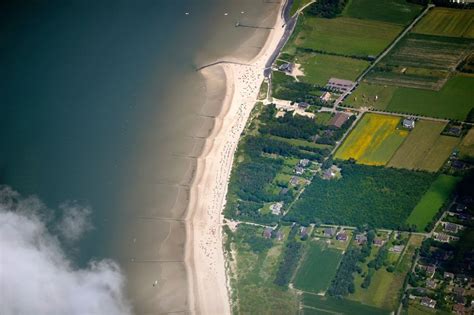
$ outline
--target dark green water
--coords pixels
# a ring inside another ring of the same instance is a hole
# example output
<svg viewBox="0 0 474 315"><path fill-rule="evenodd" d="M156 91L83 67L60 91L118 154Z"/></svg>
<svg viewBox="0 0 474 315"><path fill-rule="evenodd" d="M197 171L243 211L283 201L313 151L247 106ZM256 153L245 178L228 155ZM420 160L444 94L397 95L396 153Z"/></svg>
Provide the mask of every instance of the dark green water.
<svg viewBox="0 0 474 315"><path fill-rule="evenodd" d="M186 310L186 277L182 261L185 235L183 223L179 220L185 213L187 188L175 184L189 181L194 163L193 158L183 158L181 154L196 155L202 142L191 137L195 135L205 136L212 126L212 119L200 116L217 114L222 96L222 86L209 87L194 67L229 55L249 59L258 52L268 34L266 30L234 27L236 21L256 25L271 25L278 7L277 3L257 0L107 1L21 1L0 4L0 184L9 185L24 195L35 194L53 209L66 200L76 200L93 208L94 230L84 237L75 256L79 266L94 258L111 257L120 262L128 277L130 296L139 314L157 310L164 312ZM150 292L150 284L155 278L164 284L158 291ZM173 261L168 263L156 262L164 259Z"/></svg>

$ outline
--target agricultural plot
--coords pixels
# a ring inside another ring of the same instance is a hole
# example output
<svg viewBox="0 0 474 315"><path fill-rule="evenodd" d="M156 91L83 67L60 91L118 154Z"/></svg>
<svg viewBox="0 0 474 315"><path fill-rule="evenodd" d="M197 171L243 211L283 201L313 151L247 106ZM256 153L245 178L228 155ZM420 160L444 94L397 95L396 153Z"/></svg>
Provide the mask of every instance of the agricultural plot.
<svg viewBox="0 0 474 315"><path fill-rule="evenodd" d="M454 148L459 142L459 138L445 136L440 134L447 123L432 121L421 120L416 122L415 128L411 131L409 135L390 160L386 166L398 168L404 168L416 170L423 170L432 172L436 172L445 162Z"/></svg>
<svg viewBox="0 0 474 315"><path fill-rule="evenodd" d="M297 61L301 63L304 76L299 77L299 80L307 83L316 84L323 86L326 84L331 77L355 81L360 74L368 67L369 63L368 61L357 59L338 56L312 53L308 53L306 54L299 54L297 57Z"/></svg>
<svg viewBox="0 0 474 315"><path fill-rule="evenodd" d="M474 38L474 10L463 10L444 8L433 8L415 27L413 32L422 34L446 36Z"/></svg>
<svg viewBox="0 0 474 315"><path fill-rule="evenodd" d="M385 165L390 159L397 149L408 135L408 131L399 129L401 117L368 113L364 115L353 131L349 135L335 154L335 158L344 160L355 159L358 163L370 165Z"/></svg>
<svg viewBox="0 0 474 315"><path fill-rule="evenodd" d="M344 55L365 57L371 55L377 55L384 50L397 35L402 31L402 27L391 23L382 22L343 17L331 19L318 18L310 16L303 16L299 19L298 24L289 46L284 51L294 55L297 47L318 51L322 51ZM329 68L334 65L328 65Z"/></svg>
<svg viewBox="0 0 474 315"><path fill-rule="evenodd" d="M426 89L439 90L447 80L449 75L466 55L472 50L473 40L469 39L446 37L418 34L409 34L395 46L392 50L367 76L367 80L372 83L396 85L396 86Z"/></svg>
<svg viewBox="0 0 474 315"><path fill-rule="evenodd" d="M307 251L298 269L294 279L294 285L297 289L318 294L318 293L325 292L329 286L332 279L336 273L338 265L342 257L342 251L328 247L322 242L311 242L308 247Z"/></svg>
<svg viewBox="0 0 474 315"><path fill-rule="evenodd" d="M461 143L459 147L461 155L461 157L474 157L474 128L473 128L469 130L469 131L465 136Z"/></svg>
<svg viewBox="0 0 474 315"><path fill-rule="evenodd" d="M422 10L422 6L407 2L406 0L393 0L389 1L371 0L352 0L346 7L343 13L344 16L361 19L375 20L397 24L406 25L410 23L420 12Z"/></svg>
<svg viewBox="0 0 474 315"><path fill-rule="evenodd" d="M312 294L303 293L301 304L302 313L306 315L335 314L342 314L347 315L354 314L377 315L387 315L391 312L346 299L335 298L331 297L324 297Z"/></svg>
<svg viewBox="0 0 474 315"><path fill-rule="evenodd" d="M416 226L418 231L424 231L425 227L428 225L450 195L459 181L459 178L452 176L441 174L436 180L425 194L407 219L407 224Z"/></svg>

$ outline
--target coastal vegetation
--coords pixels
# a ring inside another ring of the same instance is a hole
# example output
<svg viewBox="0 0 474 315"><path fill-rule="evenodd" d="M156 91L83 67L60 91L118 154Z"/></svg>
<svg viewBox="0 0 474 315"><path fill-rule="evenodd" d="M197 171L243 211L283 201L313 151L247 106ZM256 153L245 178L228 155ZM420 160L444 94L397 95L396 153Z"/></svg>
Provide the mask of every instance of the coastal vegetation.
<svg viewBox="0 0 474 315"><path fill-rule="evenodd" d="M338 180L326 180L319 178L315 178L295 203L284 220L295 221L305 224L321 221L325 223L358 226L368 224L373 227L400 229L410 228L404 223L413 209L435 179L435 175L430 173L393 169L376 166L368 166L345 162L340 164L342 177Z"/></svg>
<svg viewBox="0 0 474 315"><path fill-rule="evenodd" d="M401 118L396 116L383 115L379 114L368 113L363 116L356 126L346 138L335 154L335 158L345 160L353 159L360 163L370 165L385 165L390 159L397 149L408 135L408 131L401 129Z"/></svg>

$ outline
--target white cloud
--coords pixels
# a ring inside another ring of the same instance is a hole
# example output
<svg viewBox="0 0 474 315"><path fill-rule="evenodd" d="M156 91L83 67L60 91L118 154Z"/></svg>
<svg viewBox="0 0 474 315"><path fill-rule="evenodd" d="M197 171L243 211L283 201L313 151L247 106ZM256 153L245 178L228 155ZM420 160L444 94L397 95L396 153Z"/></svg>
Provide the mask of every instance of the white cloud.
<svg viewBox="0 0 474 315"><path fill-rule="evenodd" d="M45 209L44 205L36 198L28 198L22 199L20 195L8 188L1 188L0 193L0 314L39 314L73 314L131 314L131 308L124 295L124 289L125 279L116 263L110 260L91 262L86 269L75 269L65 255L57 238L48 231L45 222L49 218L41 215ZM77 239L82 232L88 228L87 219L91 209L76 207L68 207L61 222L66 226L72 226L73 232L66 235L71 239ZM69 218L77 218L82 221L77 224L71 224Z"/></svg>
<svg viewBox="0 0 474 315"><path fill-rule="evenodd" d="M83 207L75 203L69 202L64 204L59 207L62 211L62 216L57 226L58 229L62 237L66 240L71 242L76 241L86 232L92 228L92 224L90 221L91 209L88 207Z"/></svg>

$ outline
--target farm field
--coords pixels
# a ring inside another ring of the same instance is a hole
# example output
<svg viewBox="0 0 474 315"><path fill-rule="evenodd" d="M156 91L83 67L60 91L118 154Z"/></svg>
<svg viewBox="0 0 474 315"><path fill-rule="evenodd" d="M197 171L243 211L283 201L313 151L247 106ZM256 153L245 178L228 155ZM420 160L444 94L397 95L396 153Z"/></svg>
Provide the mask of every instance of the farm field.
<svg viewBox="0 0 474 315"><path fill-rule="evenodd" d="M418 231L424 231L425 227L431 222L433 218L453 191L460 179L456 177L447 175L441 174L431 186L414 209L406 221L410 225L416 225Z"/></svg>
<svg viewBox="0 0 474 315"><path fill-rule="evenodd" d="M474 40L461 38L445 37L411 33L402 39L378 65L368 74L367 79L370 83L389 84L404 87L409 87L425 89L438 90L443 86L452 71L471 49Z"/></svg>
<svg viewBox="0 0 474 315"><path fill-rule="evenodd" d="M461 37L474 38L474 10L462 10L446 8L434 8L417 24L413 30L413 32L424 34L446 36Z"/></svg>
<svg viewBox="0 0 474 315"><path fill-rule="evenodd" d="M284 52L295 53L295 48L298 47L347 55L356 56L360 56L377 55L384 50L397 35L402 31L403 27L394 24L382 22L343 17L331 19L318 18L310 16L302 16L299 20L295 33L289 45L285 48Z"/></svg>
<svg viewBox="0 0 474 315"><path fill-rule="evenodd" d="M464 137L459 147L461 155L461 157L474 157L474 128L471 128L467 134Z"/></svg>
<svg viewBox="0 0 474 315"><path fill-rule="evenodd" d="M350 0L343 13L344 16L362 19L374 20L387 22L404 25L408 24L421 12L422 8L421 6L402 0L381 1L379 0Z"/></svg>
<svg viewBox="0 0 474 315"><path fill-rule="evenodd" d="M387 163L408 134L408 131L396 129L400 126L401 117L369 113L364 115L357 125L352 131L335 154L335 158L345 160L354 159L359 163L370 165L384 165Z"/></svg>
<svg viewBox="0 0 474 315"><path fill-rule="evenodd" d="M308 246L306 254L298 269L294 279L294 286L298 289L308 292L318 293L326 291L332 279L336 273L338 265L342 257L342 251L328 247L322 242L311 242Z"/></svg>
<svg viewBox="0 0 474 315"><path fill-rule="evenodd" d="M354 81L369 65L368 61L357 59L331 55L309 53L304 55L300 54L297 57L298 62L301 63L304 76L297 77L299 80L304 82L321 85L322 86L326 85L329 79L333 77Z"/></svg>
<svg viewBox="0 0 474 315"><path fill-rule="evenodd" d="M387 315L391 313L388 311L346 299L341 299L329 297L324 297L312 294L304 293L302 297L302 306L303 314L311 315L332 314L341 314L348 315L353 314L376 315Z"/></svg>
<svg viewBox="0 0 474 315"><path fill-rule="evenodd" d="M436 172L444 163L452 151L459 142L459 138L441 135L440 134L447 123L431 121L424 120L416 121L416 127L411 131L409 135L390 160L386 166L398 168L403 168Z"/></svg>

